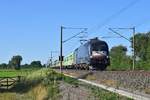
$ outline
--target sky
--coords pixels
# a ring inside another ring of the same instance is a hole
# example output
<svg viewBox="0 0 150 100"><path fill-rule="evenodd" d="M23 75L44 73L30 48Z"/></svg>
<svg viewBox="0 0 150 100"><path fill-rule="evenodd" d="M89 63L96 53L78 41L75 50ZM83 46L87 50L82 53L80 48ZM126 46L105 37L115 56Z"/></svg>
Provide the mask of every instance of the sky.
<svg viewBox="0 0 150 100"><path fill-rule="evenodd" d="M101 38L104 37L111 37L111 36L115 37L118 36L107 29L109 28L124 27L126 28L136 26L136 33L142 32L146 32L150 31L150 23L149 21L150 17L149 8L150 0L139 0L133 5L128 6L131 2L135 0L0 0L0 58L0 63L8 63L12 56L16 55L20 55L24 58L22 64L29 63L34 60L40 60L43 64L47 62L50 56L51 51L59 51L60 41L60 27L62 26L66 27L81 28L88 28L87 32L80 35L80 36L84 35L87 40L94 37L100 37L98 38L105 41L108 43L110 50L112 46L122 45L127 46L130 51L130 42L122 38ZM63 51L64 55L68 54L81 45L79 41L81 39L77 37L63 44ZM83 30L71 29L63 29L63 41ZM132 30L116 30L129 39L132 35ZM58 57L59 53L54 53L53 55L56 60ZM116 13L125 7L128 7L120 13ZM108 23L103 24L105 21ZM112 20L107 20L108 18Z"/></svg>

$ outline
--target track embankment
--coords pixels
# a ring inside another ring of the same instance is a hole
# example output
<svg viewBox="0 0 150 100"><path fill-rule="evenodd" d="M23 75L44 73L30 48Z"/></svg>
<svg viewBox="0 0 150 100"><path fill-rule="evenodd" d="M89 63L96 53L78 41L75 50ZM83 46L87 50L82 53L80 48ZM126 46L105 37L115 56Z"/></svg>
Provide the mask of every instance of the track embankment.
<svg viewBox="0 0 150 100"><path fill-rule="evenodd" d="M107 90L113 92L117 93L121 95L126 96L133 99L140 100L150 100L150 71L98 71L80 70L71 70L65 69L62 71L64 75L69 76L73 78L75 78L79 80L80 81L96 86ZM59 72L59 70L55 70L58 72Z"/></svg>

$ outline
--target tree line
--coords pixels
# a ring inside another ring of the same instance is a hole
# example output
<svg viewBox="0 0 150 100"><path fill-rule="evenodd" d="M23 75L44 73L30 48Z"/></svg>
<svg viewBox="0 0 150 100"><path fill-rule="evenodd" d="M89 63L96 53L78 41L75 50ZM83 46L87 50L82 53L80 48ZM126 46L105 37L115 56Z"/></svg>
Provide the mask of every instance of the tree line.
<svg viewBox="0 0 150 100"><path fill-rule="evenodd" d="M14 56L13 56L9 62L7 63L9 64L4 63L0 64L0 69L13 69L20 70L22 68L41 68L45 66L46 65L42 65L41 62L42 61L33 61L29 64L27 64L21 65L22 60L23 60L22 56L18 55Z"/></svg>
<svg viewBox="0 0 150 100"><path fill-rule="evenodd" d="M134 36L135 40L134 44L135 44L134 48L135 52L135 70L150 70L150 32L146 32L148 33L138 33ZM111 65L107 68L110 70L131 70L132 68L132 63L133 57L131 55L127 55L127 51L128 51L126 46L120 45L116 46L115 46L111 48L110 53ZM133 43L133 37L132 37L130 39ZM133 50L133 45L131 42L131 47Z"/></svg>

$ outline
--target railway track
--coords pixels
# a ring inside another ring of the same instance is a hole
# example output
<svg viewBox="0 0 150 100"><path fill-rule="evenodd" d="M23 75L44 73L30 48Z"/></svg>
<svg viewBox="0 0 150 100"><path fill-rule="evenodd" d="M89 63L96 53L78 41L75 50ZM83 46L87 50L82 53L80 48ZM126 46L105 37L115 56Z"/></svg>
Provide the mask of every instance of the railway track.
<svg viewBox="0 0 150 100"><path fill-rule="evenodd" d="M128 97L139 100L150 100L150 71L97 71L81 70L67 69L63 69L63 74L64 74L71 77L76 78L81 81L97 86L110 91L113 92L115 92ZM59 72L58 68L56 71Z"/></svg>

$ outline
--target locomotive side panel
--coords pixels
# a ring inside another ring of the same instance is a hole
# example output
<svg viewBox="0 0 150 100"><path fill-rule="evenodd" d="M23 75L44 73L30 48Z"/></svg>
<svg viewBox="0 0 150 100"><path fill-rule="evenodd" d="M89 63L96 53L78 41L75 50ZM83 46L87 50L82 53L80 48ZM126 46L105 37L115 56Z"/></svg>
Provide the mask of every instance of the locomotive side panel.
<svg viewBox="0 0 150 100"><path fill-rule="evenodd" d="M89 64L90 56L89 52L90 53L89 49L90 51L89 46L90 46L89 42L87 43L83 45L82 45L74 51L75 58L75 62L74 60L75 64Z"/></svg>

